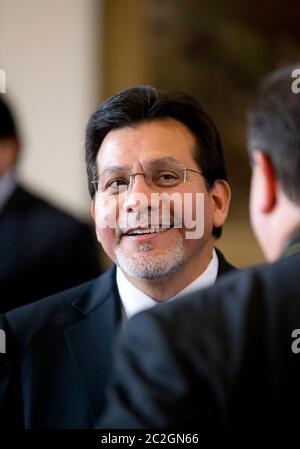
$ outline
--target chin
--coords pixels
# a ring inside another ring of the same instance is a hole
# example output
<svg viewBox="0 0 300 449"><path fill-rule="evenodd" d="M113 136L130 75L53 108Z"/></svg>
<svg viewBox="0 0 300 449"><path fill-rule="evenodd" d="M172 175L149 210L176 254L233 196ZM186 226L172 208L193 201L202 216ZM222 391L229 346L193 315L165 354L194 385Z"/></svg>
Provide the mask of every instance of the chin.
<svg viewBox="0 0 300 449"><path fill-rule="evenodd" d="M164 253L160 254L148 254L150 253L136 254L130 257L128 254L124 254L122 250L117 249L115 253L117 264L120 268L130 276L145 279L157 279L163 277L169 276L181 268L186 263L186 258L183 245L178 245L173 251L168 250Z"/></svg>

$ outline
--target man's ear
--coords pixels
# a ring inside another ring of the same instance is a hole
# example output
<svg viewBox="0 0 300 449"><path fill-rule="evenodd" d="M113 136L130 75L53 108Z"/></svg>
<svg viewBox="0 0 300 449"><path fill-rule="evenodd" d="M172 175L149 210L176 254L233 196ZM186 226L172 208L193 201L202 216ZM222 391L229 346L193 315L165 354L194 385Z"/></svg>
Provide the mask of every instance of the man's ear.
<svg viewBox="0 0 300 449"><path fill-rule="evenodd" d="M256 196L257 206L262 212L266 213L271 212L276 204L277 198L277 186L275 173L271 162L268 156L259 150L253 150L253 164L252 183L255 183L255 188L257 192Z"/></svg>
<svg viewBox="0 0 300 449"><path fill-rule="evenodd" d="M210 192L211 196L214 201L213 222L214 227L219 227L223 226L223 225L226 220L228 213L231 197L231 190L229 184L224 180L216 180L213 187Z"/></svg>

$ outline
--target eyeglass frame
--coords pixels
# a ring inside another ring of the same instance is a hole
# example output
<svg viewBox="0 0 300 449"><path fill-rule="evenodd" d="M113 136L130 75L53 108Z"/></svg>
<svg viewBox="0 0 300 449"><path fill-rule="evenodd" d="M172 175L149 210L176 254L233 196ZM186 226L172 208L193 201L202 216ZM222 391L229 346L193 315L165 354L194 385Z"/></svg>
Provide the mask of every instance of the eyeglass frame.
<svg viewBox="0 0 300 449"><path fill-rule="evenodd" d="M198 174L204 177L207 182L208 180L208 179L206 175L202 172L189 168L184 167L184 168L178 170L184 172L184 180L179 182L183 184L187 182L186 177L187 179L187 172L193 172ZM128 174L130 181L126 190L127 192L131 188L133 184L132 179L133 177L135 180L135 176L139 175L143 175L146 183L146 179L147 175L145 172L135 172L137 173ZM95 192L98 192L98 188L99 180L94 180L90 182L95 186Z"/></svg>

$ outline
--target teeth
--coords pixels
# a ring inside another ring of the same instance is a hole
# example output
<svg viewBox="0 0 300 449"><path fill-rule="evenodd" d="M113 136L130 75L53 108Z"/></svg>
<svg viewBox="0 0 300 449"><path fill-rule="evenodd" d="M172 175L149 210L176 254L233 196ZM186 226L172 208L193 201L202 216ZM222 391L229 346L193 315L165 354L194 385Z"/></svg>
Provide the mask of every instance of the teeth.
<svg viewBox="0 0 300 449"><path fill-rule="evenodd" d="M156 228L152 228L136 229L128 233L127 235L135 235L142 234L157 233L166 231L170 227L160 227Z"/></svg>
<svg viewBox="0 0 300 449"><path fill-rule="evenodd" d="M133 231L128 234L145 234L154 232L153 230L149 229L137 229Z"/></svg>

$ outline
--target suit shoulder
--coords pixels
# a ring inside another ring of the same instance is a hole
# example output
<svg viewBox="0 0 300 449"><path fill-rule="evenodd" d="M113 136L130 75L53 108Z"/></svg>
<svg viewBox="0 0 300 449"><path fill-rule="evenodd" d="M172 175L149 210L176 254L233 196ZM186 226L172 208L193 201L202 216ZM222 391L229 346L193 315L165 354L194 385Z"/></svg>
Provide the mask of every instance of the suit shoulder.
<svg viewBox="0 0 300 449"><path fill-rule="evenodd" d="M154 319L166 328L177 330L176 323L195 332L195 325L206 327L205 322L209 323L218 322L221 327L224 322L230 323L234 326L240 326L243 320L249 313L250 309L256 314L263 316L265 311L269 309L269 317L276 315L279 306L283 306L289 301L289 307L293 310L292 302L296 309L298 302L300 254L271 264L264 264L241 270L234 270L222 277L212 286L177 299L169 303L161 304L142 315L141 321Z"/></svg>
<svg viewBox="0 0 300 449"><path fill-rule="evenodd" d="M115 267L114 265L104 273L96 278L69 289L63 291L29 304L5 313L5 317L11 332L17 340L20 340L22 346L26 346L33 337L50 332L61 332L70 326L86 316L96 308L111 294L118 297L117 289L115 279Z"/></svg>
<svg viewBox="0 0 300 449"><path fill-rule="evenodd" d="M81 300L87 303L91 300L92 294L101 277L100 277L34 302L5 313L5 318L9 328L10 333L17 342L18 346L23 350L29 345L32 340L38 337L46 335L50 333L56 333L61 332L82 318L84 318L84 314L72 304L77 300Z"/></svg>
<svg viewBox="0 0 300 449"><path fill-rule="evenodd" d="M31 217L40 222L52 222L60 226L65 226L69 229L72 228L75 230L87 230L88 226L76 218L71 214L65 211L59 207L52 204L48 201L37 194L19 186L16 192L16 200L15 202L22 211L24 217Z"/></svg>
<svg viewBox="0 0 300 449"><path fill-rule="evenodd" d="M296 255L285 259L281 259L273 263L266 263L243 269L232 271L220 279L217 283L203 291L203 296L212 297L223 297L221 298L231 297L234 295L238 298L246 300L256 295L262 298L266 298L271 289L277 289L278 296L293 284L298 281L298 276L300 264L300 255Z"/></svg>

